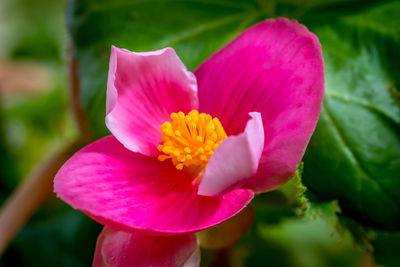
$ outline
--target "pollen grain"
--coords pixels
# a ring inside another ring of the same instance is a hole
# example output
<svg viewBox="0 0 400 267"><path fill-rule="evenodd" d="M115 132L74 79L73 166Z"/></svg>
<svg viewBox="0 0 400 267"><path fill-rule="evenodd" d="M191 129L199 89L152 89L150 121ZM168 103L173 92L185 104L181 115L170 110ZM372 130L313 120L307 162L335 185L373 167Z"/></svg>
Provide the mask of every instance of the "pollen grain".
<svg viewBox="0 0 400 267"><path fill-rule="evenodd" d="M200 171L204 169L208 162L211 156L219 145L227 136L218 118L212 118L210 114L200 113L196 110L192 110L186 116L183 112L173 113L170 116L172 121L166 121L159 127L162 133L161 140L164 142L158 146L158 150L163 153L157 157L161 161L171 159L175 167L179 170L187 167L195 171Z"/></svg>

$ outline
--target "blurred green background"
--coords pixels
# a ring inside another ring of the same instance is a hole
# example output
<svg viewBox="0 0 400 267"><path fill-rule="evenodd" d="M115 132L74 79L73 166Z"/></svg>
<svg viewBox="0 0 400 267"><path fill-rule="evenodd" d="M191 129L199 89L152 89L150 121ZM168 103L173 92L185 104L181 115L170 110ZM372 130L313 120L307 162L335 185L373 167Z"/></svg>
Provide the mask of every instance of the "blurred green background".
<svg viewBox="0 0 400 267"><path fill-rule="evenodd" d="M326 71L326 94L320 121L303 160L302 182L308 189L299 201L292 197L302 192L293 182L273 192L257 196L253 204L257 216L248 234L238 244L221 251L202 250L202 266L273 266L308 267L341 266L400 266L398 251L400 241L400 1L344 0L282 0L278 1L236 0L153 0L149 1L129 0L108 1L104 0L59 1L41 0L2 0L0 6L0 204L4 202L13 190L43 158L79 137L69 106L66 50L70 41L75 47L74 53L79 63L81 92L80 98L95 137L100 137L108 133L104 123L106 82L110 44L136 51L149 51L172 45L189 69L193 70L207 57L252 24L270 17L283 16L299 20L318 36L322 44ZM97 236L102 227L52 196L38 210L0 258L0 266L90 266Z"/></svg>

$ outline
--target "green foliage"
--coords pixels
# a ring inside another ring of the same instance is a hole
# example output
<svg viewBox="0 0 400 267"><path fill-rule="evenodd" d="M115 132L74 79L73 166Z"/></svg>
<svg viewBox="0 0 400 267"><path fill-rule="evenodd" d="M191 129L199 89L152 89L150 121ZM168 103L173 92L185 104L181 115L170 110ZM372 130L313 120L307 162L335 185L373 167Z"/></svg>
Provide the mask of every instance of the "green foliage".
<svg viewBox="0 0 400 267"><path fill-rule="evenodd" d="M338 214L341 213L340 207L338 205L337 201L331 201L329 202L312 202L312 203L307 210L305 214L305 217L310 219L314 219L321 218L325 220L330 227L331 228L331 232L335 232L338 228L339 227Z"/></svg>
<svg viewBox="0 0 400 267"><path fill-rule="evenodd" d="M92 127L98 137L108 134L104 124L106 83L108 67L108 61L111 45L126 48L132 51L149 51L169 46L174 48L189 70L193 70L206 58L231 40L250 25L272 16L283 16L300 19L306 18L313 24L319 25L326 18L319 16L323 14L328 15L335 1L317 3L321 1L307 1L304 7L302 1L237 0L197 1L140 1L118 0L112 2L104 0L70 1L68 20L69 29L75 43L77 56L79 61L82 89L82 102L87 112ZM338 13L353 7L354 2L361 2L368 7L373 1L354 1L346 5L339 6ZM316 10L311 16L305 12L309 10Z"/></svg>
<svg viewBox="0 0 400 267"><path fill-rule="evenodd" d="M135 51L146 51L158 49L168 46L174 47L180 57L189 69L194 69L203 60L234 37L248 26L260 18L260 13L255 4L250 1L112 1L75 1L70 15L69 27L75 42L77 55L80 66L80 74L82 78L82 102L87 110L90 122L98 137L107 133L104 123L106 83L110 48L112 44Z"/></svg>
<svg viewBox="0 0 400 267"><path fill-rule="evenodd" d="M304 158L304 168L302 182L300 169L294 178L277 190L256 196L252 204L256 212L256 218L251 230L241 242L232 248L230 259L234 266L259 266L261 262L273 266L363 266L365 255L363 250L373 251L376 263L391 267L400 265L397 253L400 225L400 80L400 1L331 0L327 1L309 0L248 0L148 0L76 0L69 3L67 21L79 63L82 93L81 100L97 138L109 134L104 124L106 84L110 46L114 45L136 51L149 51L172 45L189 70L193 70L206 58L224 45L249 26L266 18L281 16L297 19L318 36L323 48L326 73L326 94L319 123ZM69 131L69 124L65 125L66 99L60 88L41 97L25 99L7 106L0 112L0 151L2 155L0 173L2 177L0 195L1 201L18 181L50 147L60 142L59 136ZM0 266L90 266L96 238L101 227L81 213L73 210L53 199L40 210L18 236L0 262ZM58 61L66 44L59 15L62 5L45 0L30 4L25 0L7 2L20 8L19 12L11 12L6 16L12 25L10 41L5 43L11 56ZM213 253L205 251L202 265L209 264ZM48 14L48 19L40 19L43 13ZM363 245L355 248L355 242ZM23 14L18 20L16 13Z"/></svg>
<svg viewBox="0 0 400 267"><path fill-rule="evenodd" d="M355 266L357 262L361 260L363 253L361 249L354 246L351 236L348 233L340 235L336 232L332 230L331 226L321 215L314 218L307 218L300 220L296 218L290 218L277 225L269 225L259 228L261 238L267 243L273 243L277 247L283 248L290 256L292 262L290 266L318 267L323 266ZM278 262L274 266L283 266Z"/></svg>
<svg viewBox="0 0 400 267"><path fill-rule="evenodd" d="M353 235L346 228L339 224L338 214L340 210L337 201L323 202L310 202L306 212L300 216L295 213L297 204L293 203L276 201L278 192L288 190L280 188L276 191L266 193L262 198L256 198L253 204L256 212L256 218L250 231L241 242L233 248L229 258L232 266L259 266L261 262L268 263L268 266L308 267L333 266L361 266L366 256L363 247L355 246ZM283 187L292 186L299 176L296 176Z"/></svg>
<svg viewBox="0 0 400 267"><path fill-rule="evenodd" d="M0 65L1 70L0 93L0 207L17 186L40 161L63 146L75 133L71 120L67 114L67 106L65 68L65 62L62 62L62 56L65 46L66 30L64 26L64 1L41 0L37 1L17 0L5 0L0 3ZM100 227L80 212L74 211L60 200L52 199L46 203L33 217L0 258L0 266L90 266L95 242ZM38 76L24 75L28 73L38 74ZM8 86L8 81L16 85ZM10 77L5 74L10 70Z"/></svg>
<svg viewBox="0 0 400 267"><path fill-rule="evenodd" d="M257 196L253 203L257 208L262 209L265 207L270 213L272 207L276 208L278 218L284 214L292 216L297 215L302 216L308 211L310 207L308 199L305 195L306 187L302 184L301 179L302 171L303 167L303 163L301 163L298 168L294 176L288 181L285 184L274 190L269 192L257 195ZM267 221L271 219L272 218L268 218Z"/></svg>
<svg viewBox="0 0 400 267"><path fill-rule="evenodd" d="M0 162L0 203L3 203L4 199L10 194L11 190L15 187L15 183L13 179L18 176L19 173L15 165L16 164L10 152L10 148L6 145L5 138L6 140L5 133L4 118L4 113L0 109L0 155L2 155Z"/></svg>
<svg viewBox="0 0 400 267"><path fill-rule="evenodd" d="M395 267L400 266L400 259L398 251L398 246L400 243L400 232L380 231L374 231L371 235L371 242L374 249L374 253L375 259L377 264L380 264L387 267Z"/></svg>
<svg viewBox="0 0 400 267"><path fill-rule="evenodd" d="M18 175L10 176L6 177L7 182L15 184L27 175L34 167L49 151L53 151L62 145L60 139L64 140L72 135L71 122L67 120L66 113L67 105L65 97L65 92L60 87L38 96L32 96L25 98L21 98L10 103L3 109L3 113L4 141L3 146L9 155L22 160L13 162L11 166L4 169L11 170L13 164L17 169Z"/></svg>
<svg viewBox="0 0 400 267"><path fill-rule="evenodd" d="M338 199L344 213L367 225L392 229L400 229L400 179L400 139L399 134L400 108L396 101L400 76L400 55L398 50L400 31L400 23L397 15L400 10L400 3L396 1L362 1L362 8L359 1L299 1L110 1L72 1L69 17L69 28L75 42L82 81L82 101L88 113L90 122L98 137L108 133L104 124L106 83L109 53L111 44L135 51L147 51L169 46L174 47L185 64L192 70L213 52L220 48L249 25L271 16L288 16L303 22L319 37L323 47L326 70L326 95L320 121L305 158L304 182L314 194L324 200Z"/></svg>
<svg viewBox="0 0 400 267"><path fill-rule="evenodd" d="M384 23L391 14L390 10L400 10L400 3L386 3L364 13L342 18L335 23L318 27L314 30L319 37L323 46L326 71L326 94L319 123L305 156L304 182L310 190L323 199L338 199L345 215L357 218L363 224L392 229L400 229L400 160L400 108L393 94L394 88L398 88L400 60L399 46L400 27L395 28L391 25L397 18L393 18L388 25Z"/></svg>
<svg viewBox="0 0 400 267"><path fill-rule="evenodd" d="M3 37L1 41L2 48L8 54L15 58L26 58L38 60L51 60L60 61L63 55L64 43L66 39L66 32L64 26L63 16L65 0L58 1L46 0L39 0L35 1L25 0L3 0L0 12L0 22L4 28Z"/></svg>
<svg viewBox="0 0 400 267"><path fill-rule="evenodd" d="M49 266L59 266L65 267L74 266L79 267L90 266L93 258L96 239L102 227L79 211L74 210L68 206L53 198L32 218L28 224L12 243L10 248L1 260L0 266L39 266L44 267Z"/></svg>

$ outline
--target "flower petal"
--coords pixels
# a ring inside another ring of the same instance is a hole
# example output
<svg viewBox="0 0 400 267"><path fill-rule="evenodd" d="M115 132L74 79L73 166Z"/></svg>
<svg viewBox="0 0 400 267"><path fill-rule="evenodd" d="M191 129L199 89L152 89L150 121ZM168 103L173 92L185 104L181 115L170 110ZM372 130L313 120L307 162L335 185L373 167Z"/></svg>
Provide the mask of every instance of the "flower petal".
<svg viewBox="0 0 400 267"><path fill-rule="evenodd" d="M263 125L260 113L256 112L248 113L252 117L247 123L246 129L242 134L235 136L230 136L219 145L211 157L205 171L204 175L200 184L198 194L208 196L214 196L223 194L243 184L256 173L263 148L264 148L264 134Z"/></svg>
<svg viewBox="0 0 400 267"><path fill-rule="evenodd" d="M187 70L172 48L168 48L151 52L135 53L124 49L120 49L113 46L111 52L107 89L106 124L111 133L128 149L148 155L157 155L156 146L161 142L159 126L168 119L171 113L180 111L187 112L198 107L196 77Z"/></svg>
<svg viewBox="0 0 400 267"><path fill-rule="evenodd" d="M193 232L213 226L233 216L246 206L253 197L254 193L247 189L238 189L219 197L206 197L197 195L198 186L194 185L193 178L183 170L179 172L170 161L161 162L154 158L129 151L113 137L109 136L99 140L81 150L66 162L55 177L54 189L58 196L73 207L82 210L97 221L114 229L143 234L171 234Z"/></svg>
<svg viewBox="0 0 400 267"><path fill-rule="evenodd" d="M145 266L180 267L188 262L192 261L192 266L199 266L200 260L198 256L197 241L194 234L189 234L173 236L143 236L114 230L105 226L97 241L95 255L93 263L93 267L101 267L105 266L110 267Z"/></svg>
<svg viewBox="0 0 400 267"><path fill-rule="evenodd" d="M200 265L201 257L201 252L199 247L197 247L197 248L189 258L184 264L182 267L196 267Z"/></svg>
<svg viewBox="0 0 400 267"><path fill-rule="evenodd" d="M264 21L248 29L229 44L205 61L195 72L197 78L199 91L199 111L207 113L219 118L228 135L234 135L242 132L247 120L247 113L253 111L260 112L263 118L265 138L265 146L257 175L248 182L247 186L257 191L263 191L271 189L286 181L294 172L302 157L309 140L315 128L319 115L324 92L324 71L321 47L316 36L310 32L302 25L297 22L283 18L278 18Z"/></svg>

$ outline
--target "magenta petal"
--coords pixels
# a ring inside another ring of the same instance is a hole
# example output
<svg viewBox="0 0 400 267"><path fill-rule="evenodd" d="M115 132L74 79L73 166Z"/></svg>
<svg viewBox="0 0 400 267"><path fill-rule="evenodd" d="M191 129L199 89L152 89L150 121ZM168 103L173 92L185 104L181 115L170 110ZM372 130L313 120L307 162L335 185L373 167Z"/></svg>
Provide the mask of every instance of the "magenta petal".
<svg viewBox="0 0 400 267"><path fill-rule="evenodd" d="M199 91L199 110L219 118L228 135L239 134L245 126L248 112L255 111L260 112L263 120L265 137L265 146L257 174L247 183L248 187L258 191L263 191L271 189L283 183L293 174L303 155L310 138L314 130L320 113L324 90L324 71L321 47L316 36L310 32L302 25L295 21L281 18L264 21L246 30L234 40L204 62L195 72L197 78Z"/></svg>
<svg viewBox="0 0 400 267"><path fill-rule="evenodd" d="M93 263L93 267L101 267L105 266L110 267L148 266L161 267L181 267L189 261L194 266L199 266L200 260L197 249L197 241L194 234L189 234L173 236L168 236L164 237L156 236L137 235L120 231L117 231L105 226L97 241L95 255Z"/></svg>
<svg viewBox="0 0 400 267"><path fill-rule="evenodd" d="M154 158L129 151L113 137L109 136L99 140L82 149L66 162L55 177L54 189L58 196L73 207L82 210L97 221L118 230L151 234L169 234L193 232L213 226L233 216L246 206L253 197L254 193L248 189L238 189L219 197L206 197L197 195L197 186L192 184L193 177L184 171L178 171L170 161L161 162Z"/></svg>
<svg viewBox="0 0 400 267"><path fill-rule="evenodd" d="M153 156L158 153L156 146L161 142L159 126L167 120L171 113L180 111L187 112L198 107L196 77L187 70L172 48L168 48L151 52L135 53L124 49L120 49L113 46L111 52L107 89L106 124L111 133L127 148L133 151Z"/></svg>
<svg viewBox="0 0 400 267"><path fill-rule="evenodd" d="M209 162L206 168L205 173L199 186L198 195L214 196L223 194L243 184L256 173L261 155L264 145L264 134L263 125L260 113L256 112L248 113L252 117L247 123L245 130L242 134L235 136L230 136L221 143L211 157Z"/></svg>

